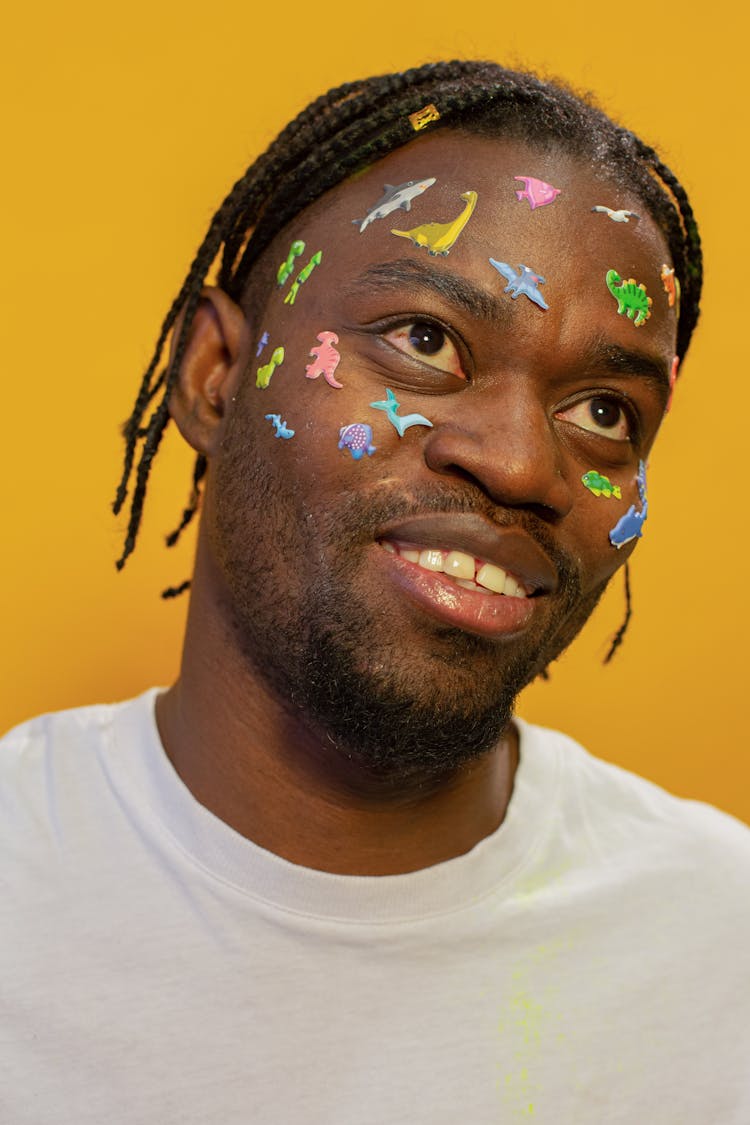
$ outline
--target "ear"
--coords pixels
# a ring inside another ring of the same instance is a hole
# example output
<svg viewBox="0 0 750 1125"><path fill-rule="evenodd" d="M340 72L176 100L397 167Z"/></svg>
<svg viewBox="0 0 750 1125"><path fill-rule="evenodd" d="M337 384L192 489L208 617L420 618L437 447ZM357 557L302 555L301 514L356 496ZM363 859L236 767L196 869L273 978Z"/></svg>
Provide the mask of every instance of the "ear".
<svg viewBox="0 0 750 1125"><path fill-rule="evenodd" d="M198 308L194 316L176 382L170 395L169 412L185 440L199 453L210 456L218 443L222 420L248 361L250 342L250 331L244 314L237 304L222 290L214 287L203 287ZM181 313L172 334L170 358L172 364L183 321Z"/></svg>

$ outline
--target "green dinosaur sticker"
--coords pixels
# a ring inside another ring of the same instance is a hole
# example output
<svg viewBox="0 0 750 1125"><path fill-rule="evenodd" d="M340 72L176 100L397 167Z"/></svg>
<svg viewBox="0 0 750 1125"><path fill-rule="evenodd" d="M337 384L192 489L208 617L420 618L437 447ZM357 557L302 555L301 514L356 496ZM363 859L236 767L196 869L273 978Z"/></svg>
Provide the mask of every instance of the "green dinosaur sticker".
<svg viewBox="0 0 750 1125"><path fill-rule="evenodd" d="M647 296L645 286L637 283L632 277L626 281L622 280L619 274L615 270L609 269L606 275L606 283L609 290L618 303L617 313L621 315L626 314L629 319L634 320L635 327L641 327L651 315L651 309L652 299Z"/></svg>

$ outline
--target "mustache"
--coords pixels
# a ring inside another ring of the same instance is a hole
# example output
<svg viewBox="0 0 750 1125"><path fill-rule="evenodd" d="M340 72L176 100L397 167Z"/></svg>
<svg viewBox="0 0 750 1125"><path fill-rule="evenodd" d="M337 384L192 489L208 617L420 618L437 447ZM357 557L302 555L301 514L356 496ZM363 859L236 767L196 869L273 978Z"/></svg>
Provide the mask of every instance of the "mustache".
<svg viewBox="0 0 750 1125"><path fill-rule="evenodd" d="M393 489L384 493L385 483L380 483L380 494L364 495L360 493L346 495L336 507L336 541L354 549L372 541L379 529L391 522L416 518L435 513L479 515L487 519L499 528L519 528L535 541L551 560L559 575L560 589L566 600L576 600L583 586L579 561L558 544L550 527L537 513L529 509L500 507L482 496L468 493L451 485L410 489L407 496L400 484L394 482Z"/></svg>

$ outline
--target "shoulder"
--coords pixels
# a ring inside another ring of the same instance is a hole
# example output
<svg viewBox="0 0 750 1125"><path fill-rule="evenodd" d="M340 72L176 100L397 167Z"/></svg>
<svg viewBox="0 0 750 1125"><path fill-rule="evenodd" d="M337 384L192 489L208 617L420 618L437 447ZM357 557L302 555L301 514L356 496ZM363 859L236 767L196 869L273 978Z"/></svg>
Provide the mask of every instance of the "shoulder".
<svg viewBox="0 0 750 1125"><path fill-rule="evenodd" d="M587 839L590 847L603 856L642 866L653 872L668 870L673 880L696 877L703 872L707 878L728 880L726 889L742 887L745 898L750 884L750 828L723 811L699 801L679 797L643 777L592 755L572 738L558 732L519 721L521 752L529 757L532 770L554 771L557 781L557 809L568 825Z"/></svg>
<svg viewBox="0 0 750 1125"><path fill-rule="evenodd" d="M115 728L126 722L146 721L153 712L153 700L157 689L152 689L135 699L116 704L99 704L43 714L17 726L0 739L0 823L7 826L19 817L39 816L66 796L72 799L83 785L90 784L108 758L116 752Z"/></svg>

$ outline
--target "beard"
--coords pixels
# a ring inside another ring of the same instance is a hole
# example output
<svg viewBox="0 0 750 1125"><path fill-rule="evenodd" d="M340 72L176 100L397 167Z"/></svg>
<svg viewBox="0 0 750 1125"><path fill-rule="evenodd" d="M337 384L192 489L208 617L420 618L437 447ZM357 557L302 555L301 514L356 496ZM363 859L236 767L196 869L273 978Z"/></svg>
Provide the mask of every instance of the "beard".
<svg viewBox="0 0 750 1125"><path fill-rule="evenodd" d="M229 442L216 471L208 536L222 578L224 606L235 644L254 678L259 679L296 725L312 729L321 745L332 748L340 766L384 790L436 785L494 749L510 722L517 694L567 646L590 615L607 583L582 596L578 568L555 544L544 521L530 512L497 510L474 486L445 482L405 494L398 481L341 494L332 503L319 500L309 480L303 490L280 480L261 459ZM560 584L544 626L502 643L430 621L407 633L391 620L391 605L369 585L364 559L379 530L390 522L438 511L482 514L498 523L520 526L540 544L556 565Z"/></svg>

